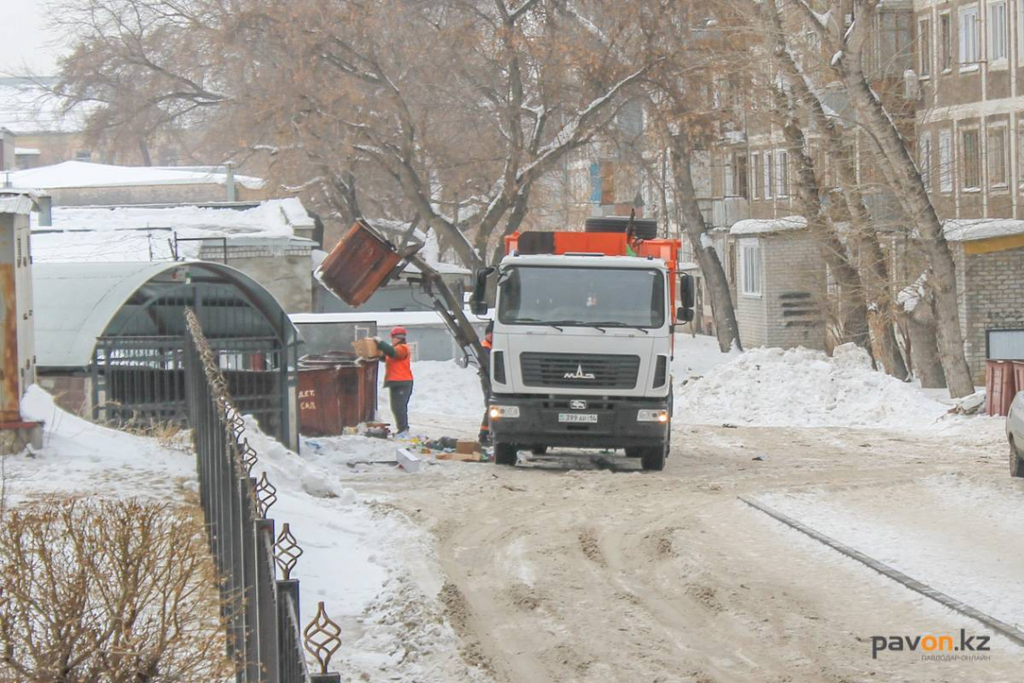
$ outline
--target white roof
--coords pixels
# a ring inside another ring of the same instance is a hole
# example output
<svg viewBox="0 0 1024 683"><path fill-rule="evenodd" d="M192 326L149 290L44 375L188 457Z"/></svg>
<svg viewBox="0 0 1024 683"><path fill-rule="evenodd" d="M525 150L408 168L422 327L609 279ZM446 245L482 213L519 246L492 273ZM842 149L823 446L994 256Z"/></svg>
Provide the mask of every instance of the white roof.
<svg viewBox="0 0 1024 683"><path fill-rule="evenodd" d="M295 229L308 229L313 221L297 198L280 200L267 200L253 208L177 206L171 207L53 207L52 226L33 225L32 255L35 262L71 262L94 261L113 262L173 260L172 245L173 238L227 238L236 242L257 240L268 241L295 241ZM194 241L179 243L178 257L196 257L203 243Z"/></svg>
<svg viewBox="0 0 1024 683"><path fill-rule="evenodd" d="M24 189L55 189L194 184L227 184L227 174L221 171L182 169L171 167L120 166L74 161L68 161L62 163L14 172L9 175L11 186ZM264 185L264 181L253 176L235 175L234 179L236 183L248 189L261 189Z"/></svg>
<svg viewBox="0 0 1024 683"><path fill-rule="evenodd" d="M1024 220L1006 219L950 219L943 222L943 232L947 240L956 242L967 241L1024 234Z"/></svg>
<svg viewBox="0 0 1024 683"><path fill-rule="evenodd" d="M30 196L23 194L0 194L0 213L29 215L33 207L33 202Z"/></svg>
<svg viewBox="0 0 1024 683"><path fill-rule="evenodd" d="M784 218L770 219L747 219L736 222L728 232L732 235L746 235L765 234L791 230L797 230L807 228L806 218L802 216L789 216Z"/></svg>
<svg viewBox="0 0 1024 683"><path fill-rule="evenodd" d="M36 156L41 155L41 150L37 148L15 147L15 154L19 156Z"/></svg>
<svg viewBox="0 0 1024 683"><path fill-rule="evenodd" d="M223 277L248 294L257 306L265 310L271 322L279 319L281 309L273 296L251 278L228 266L211 263L165 262L161 263L66 263L34 265L32 271L37 365L42 368L85 368L92 363L97 337L102 336L115 316L145 284L157 277L185 280L185 270L201 270ZM282 333L293 339L291 325Z"/></svg>
<svg viewBox="0 0 1024 683"><path fill-rule="evenodd" d="M631 256L581 255L546 255L531 255L505 256L501 263L502 267L518 265L523 266L555 266L578 267L618 268L665 268L665 263L659 259L650 259Z"/></svg>
<svg viewBox="0 0 1024 683"><path fill-rule="evenodd" d="M289 316L293 324L340 323L375 322L380 327L406 326L410 327L446 325L444 321L436 311L411 311L407 312L395 311L380 312L376 311L356 311L345 313L296 313ZM484 325L491 317L494 311L489 311L486 316L475 316L466 310L466 315L471 323L478 322Z"/></svg>

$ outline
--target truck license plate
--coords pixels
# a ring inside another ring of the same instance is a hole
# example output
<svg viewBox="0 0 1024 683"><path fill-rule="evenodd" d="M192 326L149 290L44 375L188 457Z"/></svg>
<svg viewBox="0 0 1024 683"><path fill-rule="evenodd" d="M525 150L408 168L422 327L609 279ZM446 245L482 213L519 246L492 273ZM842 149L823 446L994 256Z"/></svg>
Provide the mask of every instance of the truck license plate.
<svg viewBox="0 0 1024 683"><path fill-rule="evenodd" d="M559 413L558 420L561 423L598 423L598 414L566 413Z"/></svg>

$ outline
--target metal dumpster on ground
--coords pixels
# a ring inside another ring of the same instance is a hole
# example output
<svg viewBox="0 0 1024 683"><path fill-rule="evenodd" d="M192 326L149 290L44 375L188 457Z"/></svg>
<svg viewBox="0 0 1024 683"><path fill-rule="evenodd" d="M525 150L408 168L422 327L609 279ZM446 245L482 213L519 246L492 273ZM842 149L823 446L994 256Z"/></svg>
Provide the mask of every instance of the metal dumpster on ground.
<svg viewBox="0 0 1024 683"><path fill-rule="evenodd" d="M376 415L378 362L357 363L355 354L345 352L331 352L323 355L305 357L300 360L298 374L298 397L300 413L300 433L309 436L328 436L342 434L345 427L353 427L361 423L374 421Z"/></svg>
<svg viewBox="0 0 1024 683"><path fill-rule="evenodd" d="M1018 387L1015 381L1015 362L1008 360L988 360L986 366L986 411L988 415L1006 416Z"/></svg>

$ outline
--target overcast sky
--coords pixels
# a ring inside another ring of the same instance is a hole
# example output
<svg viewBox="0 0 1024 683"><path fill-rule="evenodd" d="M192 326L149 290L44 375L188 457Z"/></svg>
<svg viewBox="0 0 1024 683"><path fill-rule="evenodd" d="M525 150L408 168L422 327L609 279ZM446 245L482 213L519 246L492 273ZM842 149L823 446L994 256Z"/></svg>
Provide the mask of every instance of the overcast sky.
<svg viewBox="0 0 1024 683"><path fill-rule="evenodd" d="M24 73L26 65L41 75L53 75L59 50L53 45L54 39L45 27L44 8L47 0L0 0L2 20L0 24L0 76L13 74L20 75Z"/></svg>

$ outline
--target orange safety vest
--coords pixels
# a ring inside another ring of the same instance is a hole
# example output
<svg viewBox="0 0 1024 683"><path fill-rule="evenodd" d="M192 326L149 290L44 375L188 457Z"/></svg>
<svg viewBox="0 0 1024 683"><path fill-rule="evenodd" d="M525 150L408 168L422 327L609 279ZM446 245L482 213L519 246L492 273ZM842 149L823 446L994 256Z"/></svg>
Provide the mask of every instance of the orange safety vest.
<svg viewBox="0 0 1024 683"><path fill-rule="evenodd" d="M385 355L385 382L412 381L413 377L411 369L411 357L408 345L404 343L394 345L396 356L395 358Z"/></svg>

